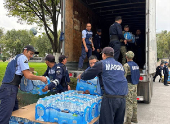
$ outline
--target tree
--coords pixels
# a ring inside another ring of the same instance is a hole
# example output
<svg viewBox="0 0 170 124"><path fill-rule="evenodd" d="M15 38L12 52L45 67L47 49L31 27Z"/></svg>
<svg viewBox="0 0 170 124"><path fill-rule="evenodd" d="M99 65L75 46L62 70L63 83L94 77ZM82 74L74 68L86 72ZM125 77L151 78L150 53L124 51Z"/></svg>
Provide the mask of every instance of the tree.
<svg viewBox="0 0 170 124"><path fill-rule="evenodd" d="M156 35L157 39L157 46L158 58L162 58L167 57L170 59L170 32L164 31L162 31L162 32Z"/></svg>
<svg viewBox="0 0 170 124"><path fill-rule="evenodd" d="M36 46L36 47L39 52L39 56L43 56L44 57L46 53L48 54L52 53L51 54L53 53L51 45L47 35L44 33L42 35L38 35L40 36L34 38L34 44L35 42L34 46Z"/></svg>
<svg viewBox="0 0 170 124"><path fill-rule="evenodd" d="M45 33L41 33L43 34L38 36L39 37L34 37L33 40L34 42L33 43L35 47L35 49L36 47L39 52L39 56L45 56L46 52L48 54L53 54L52 47L49 40L47 35ZM61 32L61 31L59 29L58 34L59 36ZM51 33L50 35L52 35ZM59 41L59 38L58 39Z"/></svg>
<svg viewBox="0 0 170 124"><path fill-rule="evenodd" d="M0 38L0 43L2 47L3 51L2 49L3 56L8 57L12 57L18 54L22 53L22 51L24 47L25 46L31 44L32 44L33 40L33 36L34 37L32 33L30 31L24 30L19 30L17 31L13 29L14 30L7 31L7 33L3 35L1 39Z"/></svg>
<svg viewBox="0 0 170 124"><path fill-rule="evenodd" d="M61 4L60 0L5 0L4 6L8 11L8 15L10 16L14 16L19 18L18 21L20 22L25 21L29 24L31 24L35 23L39 26L42 27L43 25L47 36L48 37L52 47L54 53L59 52L59 46L57 28L58 30L58 19L60 12L61 8ZM50 27L52 24L52 28ZM51 34L53 35L50 35Z"/></svg>

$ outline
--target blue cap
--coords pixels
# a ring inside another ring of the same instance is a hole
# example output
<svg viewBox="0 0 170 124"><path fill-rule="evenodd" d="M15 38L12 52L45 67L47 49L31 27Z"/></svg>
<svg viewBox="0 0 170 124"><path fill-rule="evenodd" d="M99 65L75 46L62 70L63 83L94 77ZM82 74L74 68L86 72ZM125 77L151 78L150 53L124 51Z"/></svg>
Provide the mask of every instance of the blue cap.
<svg viewBox="0 0 170 124"><path fill-rule="evenodd" d="M165 64L169 62L165 61Z"/></svg>
<svg viewBox="0 0 170 124"><path fill-rule="evenodd" d="M97 32L102 32L102 30L100 29L98 29Z"/></svg>

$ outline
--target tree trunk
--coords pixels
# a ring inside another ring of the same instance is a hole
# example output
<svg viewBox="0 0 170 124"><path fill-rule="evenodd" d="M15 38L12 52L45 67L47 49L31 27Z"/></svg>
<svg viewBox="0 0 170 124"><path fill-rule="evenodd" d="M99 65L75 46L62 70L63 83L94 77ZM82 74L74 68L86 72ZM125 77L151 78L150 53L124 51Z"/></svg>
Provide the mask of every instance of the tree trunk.
<svg viewBox="0 0 170 124"><path fill-rule="evenodd" d="M55 52L54 51L53 56L55 56L55 62L58 63L60 61L58 60L60 55L62 54Z"/></svg>

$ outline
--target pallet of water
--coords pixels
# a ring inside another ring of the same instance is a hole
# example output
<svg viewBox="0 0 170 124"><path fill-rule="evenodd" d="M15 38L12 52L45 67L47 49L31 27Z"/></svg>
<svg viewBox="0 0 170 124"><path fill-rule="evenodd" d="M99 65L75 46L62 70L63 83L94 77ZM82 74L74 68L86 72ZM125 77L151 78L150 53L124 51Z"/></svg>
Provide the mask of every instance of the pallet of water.
<svg viewBox="0 0 170 124"><path fill-rule="evenodd" d="M40 98L37 103L35 109L35 119L39 121L51 122L55 122L59 124L87 124L93 120L94 118L98 117L100 113L101 101L101 96L97 96L86 94L79 94L78 91L72 90L64 92L63 93L49 96L44 98Z"/></svg>
<svg viewBox="0 0 170 124"><path fill-rule="evenodd" d="M79 81L78 79L77 83L76 90L80 91L84 91L85 92L87 90L89 90L90 94L94 95L98 95L97 92L97 85L98 77L93 78L95 79L84 81L86 80L81 80Z"/></svg>

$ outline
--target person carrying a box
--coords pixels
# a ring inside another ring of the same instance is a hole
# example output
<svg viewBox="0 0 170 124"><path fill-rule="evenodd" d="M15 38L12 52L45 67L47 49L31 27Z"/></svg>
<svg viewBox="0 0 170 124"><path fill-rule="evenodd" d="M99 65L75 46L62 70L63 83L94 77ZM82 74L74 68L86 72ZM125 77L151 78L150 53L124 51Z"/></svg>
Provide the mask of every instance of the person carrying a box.
<svg viewBox="0 0 170 124"><path fill-rule="evenodd" d="M153 81L154 83L156 78L159 74L160 77L159 82L161 81L162 77L162 73L161 73L163 69L164 63L161 63L160 66L159 65L156 69L156 73L154 77L153 76Z"/></svg>
<svg viewBox="0 0 170 124"><path fill-rule="evenodd" d="M49 90L54 91L57 93L59 93L70 90L70 86L66 83L70 82L70 80L69 76L68 71L65 65L67 62L67 57L63 55L62 54L59 58L59 62L57 65L55 62L55 57L52 55L47 55L45 59L45 61L47 65L48 66L46 71L43 76L48 76L50 78L51 82L49 85L45 86L45 88L41 91L45 92Z"/></svg>
<svg viewBox="0 0 170 124"><path fill-rule="evenodd" d="M47 78L43 76L36 76L31 73L29 69L28 61L29 61L32 56L33 58L34 53L37 53L33 47L29 45L23 48L23 53L21 54L16 55L8 64L6 70L5 75L3 78L2 84L0 88L0 124L8 124L13 110L17 99L18 88L21 82L21 79L24 75L27 79L34 80L40 80L43 82L47 83Z"/></svg>
<svg viewBox="0 0 170 124"><path fill-rule="evenodd" d="M96 62L98 62L97 56L93 55L92 54L89 58L89 65L90 65L86 70L90 69L91 68L95 65ZM96 90L98 95L103 95L102 88L99 83L99 80L97 80L97 88L96 86L97 89ZM85 94L90 94L90 92L91 91L87 90L86 89Z"/></svg>
<svg viewBox="0 0 170 124"><path fill-rule="evenodd" d="M105 47L102 52L102 56L103 60L96 63L95 64L93 67L85 71L80 75L76 78L78 79L87 80L93 79L97 75L99 78L100 85L103 86L104 90L104 94L102 100L100 114L99 123L102 124L123 124L124 120L125 110L125 106L126 102L125 98L128 93L128 88L127 81L124 75L124 69L122 65L113 58L114 54L114 52L113 48L109 47Z"/></svg>

